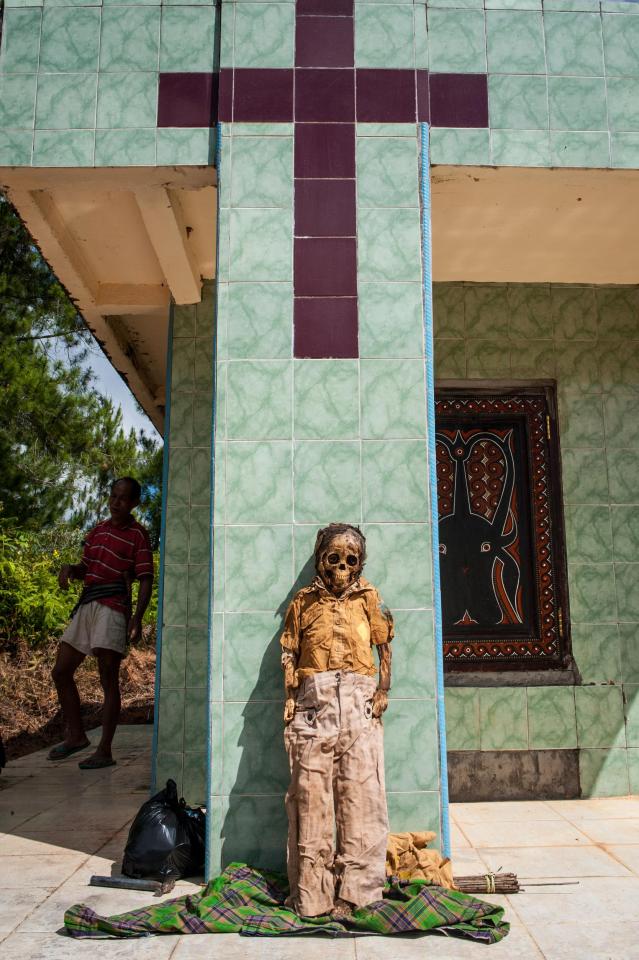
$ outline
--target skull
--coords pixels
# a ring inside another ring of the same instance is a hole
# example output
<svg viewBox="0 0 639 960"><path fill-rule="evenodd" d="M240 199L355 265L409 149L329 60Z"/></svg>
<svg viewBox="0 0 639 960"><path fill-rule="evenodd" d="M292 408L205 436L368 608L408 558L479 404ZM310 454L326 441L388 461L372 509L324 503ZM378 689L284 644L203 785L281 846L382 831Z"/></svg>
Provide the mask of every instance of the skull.
<svg viewBox="0 0 639 960"><path fill-rule="evenodd" d="M365 539L358 529L346 524L332 524L318 532L315 551L316 569L328 590L336 596L340 596L347 588L359 578L365 561Z"/></svg>

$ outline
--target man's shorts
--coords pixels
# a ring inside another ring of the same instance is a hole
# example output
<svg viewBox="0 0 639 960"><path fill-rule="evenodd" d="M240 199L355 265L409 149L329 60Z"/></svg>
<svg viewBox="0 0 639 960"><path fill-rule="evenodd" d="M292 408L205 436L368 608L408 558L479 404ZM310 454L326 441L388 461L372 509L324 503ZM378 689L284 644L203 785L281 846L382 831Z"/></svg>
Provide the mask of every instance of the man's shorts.
<svg viewBox="0 0 639 960"><path fill-rule="evenodd" d="M126 618L124 614L95 600L80 606L60 639L85 655L91 655L96 648L109 649L124 655L126 648Z"/></svg>

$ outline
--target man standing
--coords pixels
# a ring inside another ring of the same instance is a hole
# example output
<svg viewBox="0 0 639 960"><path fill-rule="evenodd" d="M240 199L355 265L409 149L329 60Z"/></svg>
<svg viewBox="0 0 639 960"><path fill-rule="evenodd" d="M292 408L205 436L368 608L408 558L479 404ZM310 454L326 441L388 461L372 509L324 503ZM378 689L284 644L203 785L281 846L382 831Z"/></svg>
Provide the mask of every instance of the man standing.
<svg viewBox="0 0 639 960"><path fill-rule="evenodd" d="M82 723L80 698L74 678L75 672L86 656L91 654L97 656L100 679L104 694L102 737L94 754L78 764L81 769L97 769L114 765L111 746L121 710L119 672L127 641L134 642L140 637L142 618L151 597L153 577L153 559L148 532L130 513L139 503L141 491L139 483L131 477L123 477L112 484L109 500L110 519L104 520L87 534L80 564L63 564L58 577L61 589L67 590L70 580L83 580L84 586L70 623L62 636L52 675L67 728L66 740L50 750L49 760L61 760L90 745ZM134 578L140 581L136 610L131 610L130 587Z"/></svg>

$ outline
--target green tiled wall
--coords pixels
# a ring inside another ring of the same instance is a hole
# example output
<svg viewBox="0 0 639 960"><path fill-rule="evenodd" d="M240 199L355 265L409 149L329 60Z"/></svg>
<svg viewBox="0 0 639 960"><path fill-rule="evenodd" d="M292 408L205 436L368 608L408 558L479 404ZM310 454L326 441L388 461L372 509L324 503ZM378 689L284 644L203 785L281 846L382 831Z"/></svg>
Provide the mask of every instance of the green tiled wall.
<svg viewBox="0 0 639 960"><path fill-rule="evenodd" d="M206 128L157 128L158 72L210 72L218 68L216 37L218 9L213 0L184 2L154 0L114 2L103 0L6 0L0 54L0 165L67 166L106 166L188 164L209 164L214 158L214 131Z"/></svg>
<svg viewBox="0 0 639 960"><path fill-rule="evenodd" d="M449 687L446 693L448 748L457 750L580 748L581 787L584 795L622 794L639 789L639 485L639 288L548 285L435 284L436 375L441 379L515 379L555 378L557 383L573 653L583 681L579 687L480 688Z"/></svg>
<svg viewBox="0 0 639 960"><path fill-rule="evenodd" d="M184 794L191 803L204 803L206 799L207 761L206 753L208 664L209 660L210 489L215 289L213 282L204 282L202 302L196 306L174 307L171 344L172 364L168 445L168 481L166 493L166 525L164 549L162 626L156 764L155 781L161 787L169 776L176 780L180 795ZM212 650L211 661L212 686L220 682L220 664Z"/></svg>
<svg viewBox="0 0 639 960"><path fill-rule="evenodd" d="M293 130L283 125L237 124L223 127L220 190L219 297L217 347L216 491L214 541L214 635L222 650L222 677L212 701L211 872L232 858L273 866L284 866L286 828L283 795L289 777L283 743L283 691L278 642L283 616L293 593L313 577L312 553L317 526L340 519L361 525L368 539L367 574L393 610L397 626L391 703L385 719L386 768L392 826L399 830L440 824L421 290L417 131L413 124L401 129L362 125L358 130L357 157L361 188L358 207L360 326L360 359L293 359Z"/></svg>

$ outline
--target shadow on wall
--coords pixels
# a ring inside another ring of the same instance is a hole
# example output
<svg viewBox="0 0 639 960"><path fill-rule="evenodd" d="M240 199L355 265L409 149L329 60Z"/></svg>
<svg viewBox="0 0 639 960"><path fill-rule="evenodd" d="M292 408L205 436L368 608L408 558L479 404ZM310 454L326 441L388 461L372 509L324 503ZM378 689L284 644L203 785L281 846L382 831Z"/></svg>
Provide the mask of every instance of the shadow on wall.
<svg viewBox="0 0 639 960"><path fill-rule="evenodd" d="M287 823L284 801L289 775L289 769L283 741L283 685L279 641L286 612L293 597L300 589L310 583L315 573L314 558L311 554L300 570L291 589L277 610L278 627L266 645L255 684L238 717L238 734L225 723L225 757L238 745L240 753L235 782L229 791L228 804L222 827L222 867L237 859L262 868L285 870Z"/></svg>

